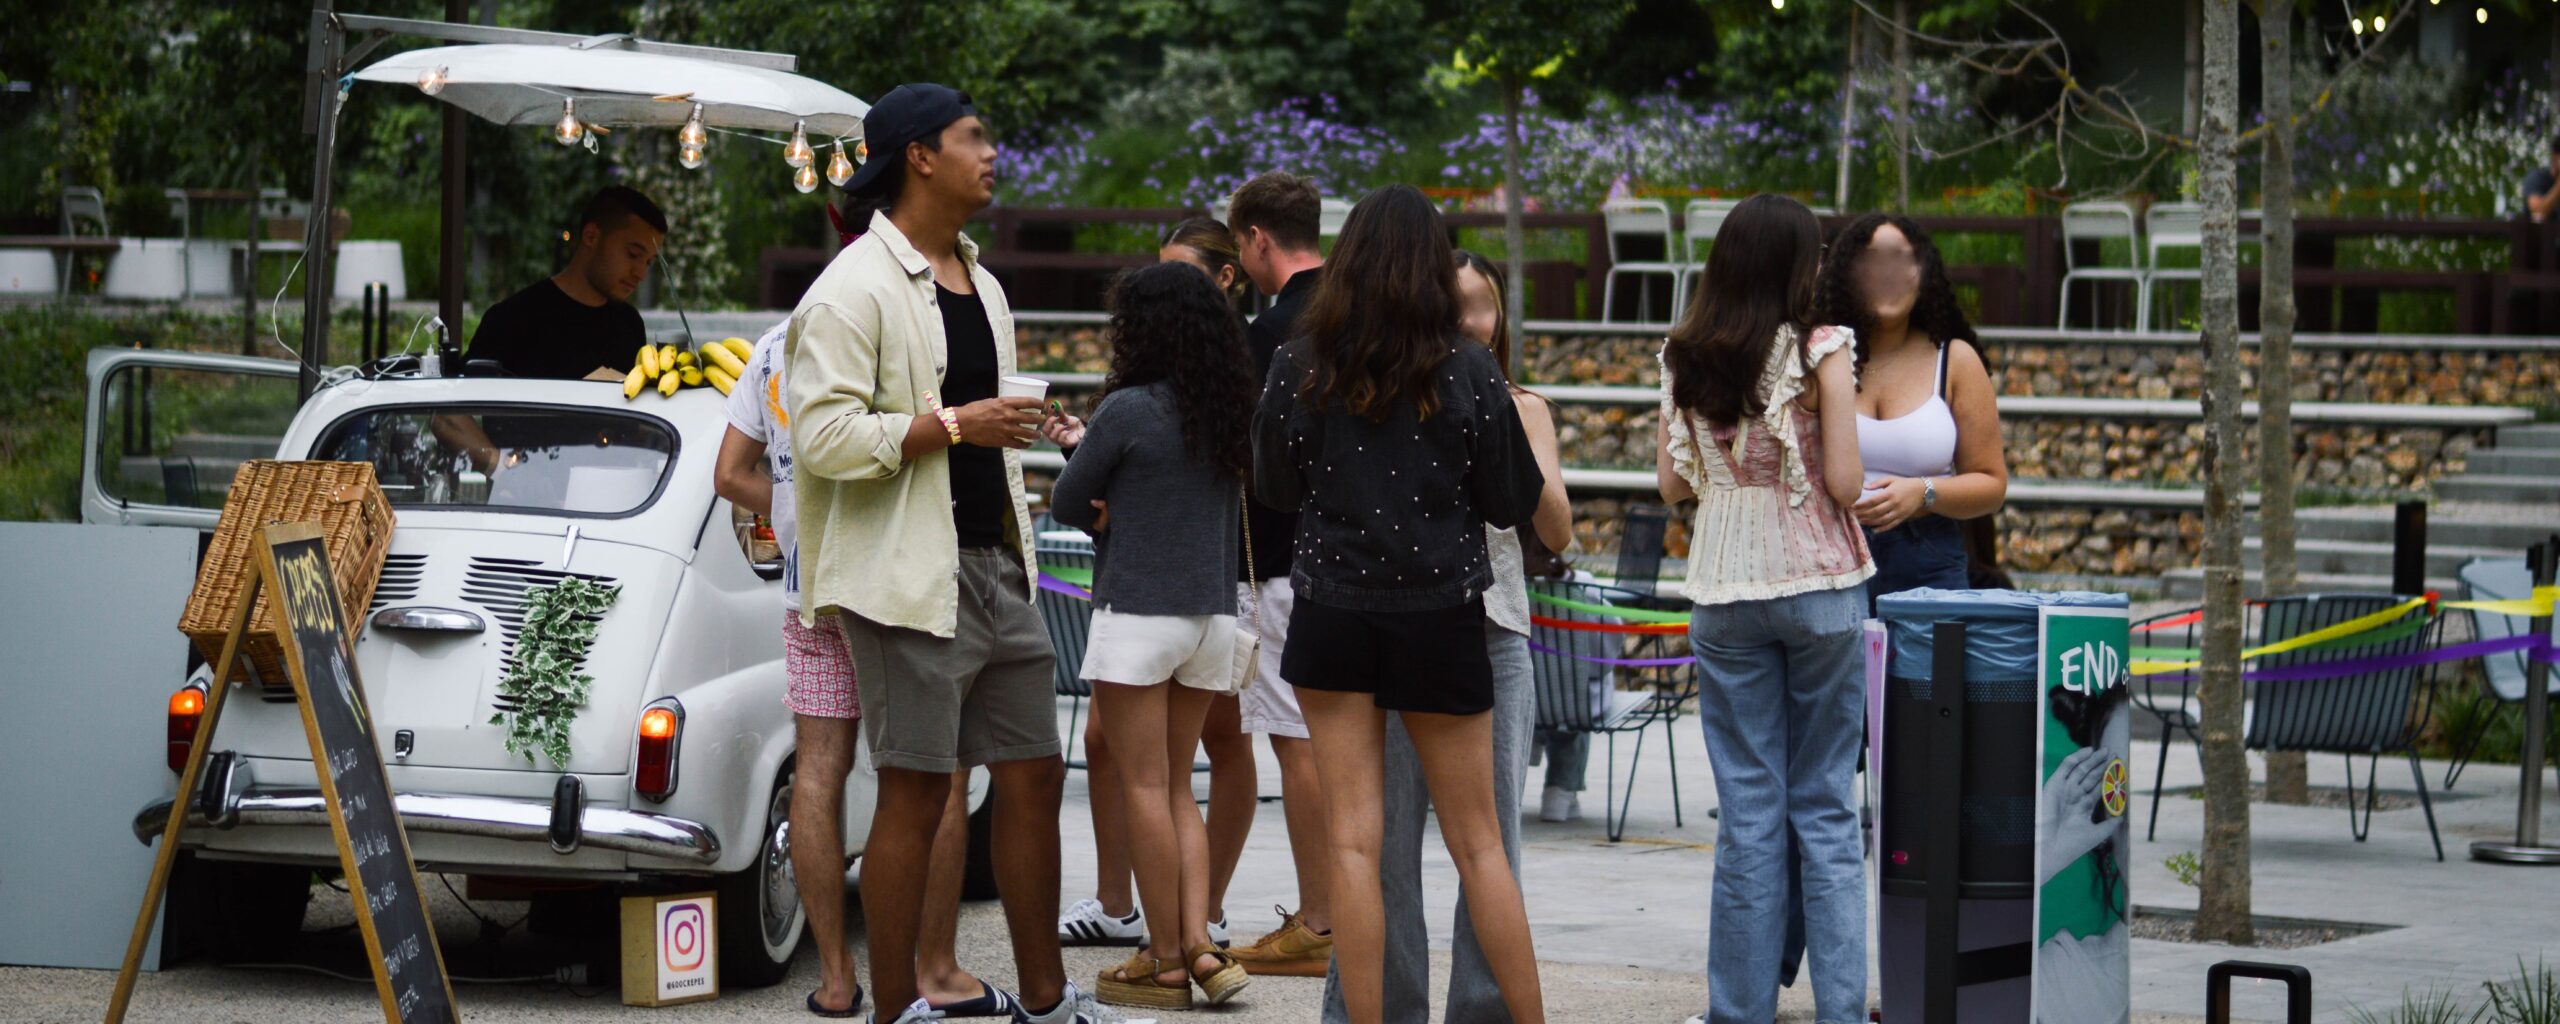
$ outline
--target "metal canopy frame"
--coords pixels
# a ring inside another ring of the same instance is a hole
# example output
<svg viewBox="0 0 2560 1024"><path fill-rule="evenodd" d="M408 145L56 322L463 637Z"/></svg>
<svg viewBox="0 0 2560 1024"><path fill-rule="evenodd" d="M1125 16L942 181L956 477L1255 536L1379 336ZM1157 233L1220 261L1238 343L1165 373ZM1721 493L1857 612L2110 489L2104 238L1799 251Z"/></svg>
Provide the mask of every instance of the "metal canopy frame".
<svg viewBox="0 0 2560 1024"><path fill-rule="evenodd" d="M304 320L301 353L300 395L307 397L317 385L317 368L325 363L332 288L330 274L334 255L328 246L329 212L334 206L335 108L341 81L386 41L398 36L452 43L555 45L577 49L613 48L796 73L796 55L652 41L621 33L591 36L474 24L469 21L470 0L446 0L447 21L337 13L331 0L313 0L305 73L304 131L315 137L315 159L310 201L314 213L306 219ZM449 333L462 326L467 254L465 229L468 112L448 106L442 117L439 314Z"/></svg>

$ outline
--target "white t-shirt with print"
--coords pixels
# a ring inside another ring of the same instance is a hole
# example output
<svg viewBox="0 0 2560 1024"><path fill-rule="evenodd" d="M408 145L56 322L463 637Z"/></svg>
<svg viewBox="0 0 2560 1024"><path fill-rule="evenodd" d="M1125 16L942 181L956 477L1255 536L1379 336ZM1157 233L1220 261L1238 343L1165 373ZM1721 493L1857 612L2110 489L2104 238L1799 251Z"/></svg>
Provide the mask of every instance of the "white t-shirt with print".
<svg viewBox="0 0 2560 1024"><path fill-rule="evenodd" d="M770 522L784 560L785 606L796 613L801 605L793 482L794 475L789 418L782 397L788 393L783 380L784 344L789 320L777 324L758 339L745 366L745 373L727 398L726 415L731 426L750 438L764 444L773 482Z"/></svg>

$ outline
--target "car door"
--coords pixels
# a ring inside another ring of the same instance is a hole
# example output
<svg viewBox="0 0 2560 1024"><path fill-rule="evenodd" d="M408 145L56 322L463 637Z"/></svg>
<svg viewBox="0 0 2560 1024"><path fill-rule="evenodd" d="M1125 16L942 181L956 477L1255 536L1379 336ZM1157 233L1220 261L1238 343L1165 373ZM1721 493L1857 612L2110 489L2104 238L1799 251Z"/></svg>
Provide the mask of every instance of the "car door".
<svg viewBox="0 0 2560 1024"><path fill-rule="evenodd" d="M100 347L88 355L81 494L82 521L91 524L214 527L238 466L245 460L276 457L280 442L300 405L296 363L284 359Z"/></svg>

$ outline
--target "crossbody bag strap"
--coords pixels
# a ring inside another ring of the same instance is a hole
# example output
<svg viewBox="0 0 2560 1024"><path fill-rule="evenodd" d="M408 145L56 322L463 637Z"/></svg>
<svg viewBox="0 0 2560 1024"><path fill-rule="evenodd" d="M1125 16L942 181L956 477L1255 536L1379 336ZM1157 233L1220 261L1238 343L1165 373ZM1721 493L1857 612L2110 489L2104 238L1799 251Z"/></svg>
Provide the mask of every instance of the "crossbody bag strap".
<svg viewBox="0 0 2560 1024"><path fill-rule="evenodd" d="M1239 493L1239 506L1242 519L1243 535L1242 543L1248 574L1247 590L1255 624L1255 633L1258 642L1267 642L1267 632L1264 625L1259 597L1260 580L1253 555L1249 493L1240 486Z"/></svg>

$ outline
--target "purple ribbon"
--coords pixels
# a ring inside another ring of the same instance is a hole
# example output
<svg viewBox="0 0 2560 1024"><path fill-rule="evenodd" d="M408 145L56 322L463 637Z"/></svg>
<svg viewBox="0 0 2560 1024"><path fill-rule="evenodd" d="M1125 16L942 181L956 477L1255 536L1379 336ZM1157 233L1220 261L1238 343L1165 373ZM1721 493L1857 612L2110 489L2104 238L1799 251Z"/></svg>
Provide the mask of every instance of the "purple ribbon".
<svg viewBox="0 0 2560 1024"><path fill-rule="evenodd" d="M1065 595L1076 599L1088 601L1092 600L1092 594L1088 590L1068 583L1044 572L1039 574L1036 585L1041 589Z"/></svg>
<svg viewBox="0 0 2560 1024"><path fill-rule="evenodd" d="M2549 664L2560 664L2560 653L2553 650L2548 637L2526 634L2407 653L2332 660L2244 672L2243 678L2250 681L2307 681L2329 679L2410 668L2518 651L2530 652L2528 657ZM2163 681L2186 682L2196 680L2194 672L2138 677Z"/></svg>
<svg viewBox="0 0 2560 1024"><path fill-rule="evenodd" d="M1547 654L1560 655L1586 662L1618 667L1645 668L1675 667L1691 664L1695 659L1691 657L1636 659L1609 658L1583 655L1557 649L1532 640L1528 644L1532 650Z"/></svg>

